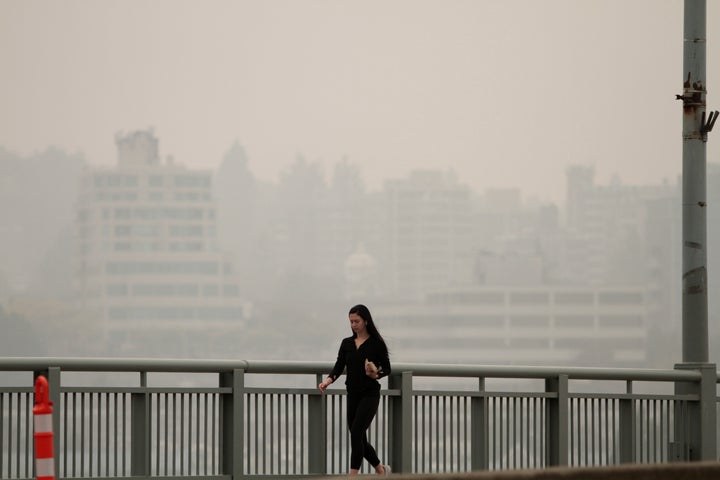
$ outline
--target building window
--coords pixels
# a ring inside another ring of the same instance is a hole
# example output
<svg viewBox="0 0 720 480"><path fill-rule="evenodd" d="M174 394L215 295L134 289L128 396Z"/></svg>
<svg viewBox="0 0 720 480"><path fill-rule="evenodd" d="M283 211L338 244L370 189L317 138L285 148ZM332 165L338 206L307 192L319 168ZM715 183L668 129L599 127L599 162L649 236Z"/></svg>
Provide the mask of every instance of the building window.
<svg viewBox="0 0 720 480"><path fill-rule="evenodd" d="M518 315L510 317L510 323L511 327L526 328L536 328L540 327L544 328L549 326L549 318L545 316L539 315Z"/></svg>
<svg viewBox="0 0 720 480"><path fill-rule="evenodd" d="M619 292L600 292L598 297L600 305L643 305L643 295L639 292Z"/></svg>
<svg viewBox="0 0 720 480"><path fill-rule="evenodd" d="M163 184L163 177L158 175L151 175L148 179L148 185L151 187L161 187Z"/></svg>
<svg viewBox="0 0 720 480"><path fill-rule="evenodd" d="M239 287L236 285L224 285L223 288L223 296L228 297L236 297L240 295Z"/></svg>
<svg viewBox="0 0 720 480"><path fill-rule="evenodd" d="M555 328L592 328L594 325L594 317L590 315L557 315L555 318Z"/></svg>
<svg viewBox="0 0 720 480"><path fill-rule="evenodd" d="M601 327L620 327L635 328L643 326L643 317L639 315L604 315L599 317L599 323Z"/></svg>
<svg viewBox="0 0 720 480"><path fill-rule="evenodd" d="M128 292L128 288L126 284L107 284L106 287L106 294L109 296L127 296Z"/></svg>
<svg viewBox="0 0 720 480"><path fill-rule="evenodd" d="M510 292L510 305L544 305L548 304L549 300L549 294L544 292Z"/></svg>
<svg viewBox="0 0 720 480"><path fill-rule="evenodd" d="M591 292L555 292L555 304L560 305L592 305L594 302L594 294Z"/></svg>

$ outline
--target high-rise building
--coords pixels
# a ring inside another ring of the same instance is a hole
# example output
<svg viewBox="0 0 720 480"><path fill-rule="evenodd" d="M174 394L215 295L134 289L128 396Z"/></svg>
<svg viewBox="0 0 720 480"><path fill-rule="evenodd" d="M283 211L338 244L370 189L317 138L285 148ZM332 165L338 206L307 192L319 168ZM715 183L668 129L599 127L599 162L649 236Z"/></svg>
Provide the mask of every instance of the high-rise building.
<svg viewBox="0 0 720 480"><path fill-rule="evenodd" d="M76 282L82 301L103 320L108 344L128 351L188 354L205 349L238 331L244 318L244 305L233 264L219 249L217 243L217 208L211 193L211 171L190 170L169 160L162 162L158 155L158 141L150 130L116 136L119 160L114 168L88 168L82 179L77 211L80 251Z"/></svg>
<svg viewBox="0 0 720 480"><path fill-rule="evenodd" d="M647 255L643 243L647 235L646 231L649 202L674 195L676 188L667 184L641 186L625 185L616 180L607 185L596 185L594 181L594 171L592 167L575 166L568 168L567 226L567 235L563 245L565 272L564 280L576 284L599 285L635 284L645 282L646 271L642 259Z"/></svg>
<svg viewBox="0 0 720 480"><path fill-rule="evenodd" d="M387 292L396 299L420 299L428 292L452 285L465 285L473 281L474 256L474 243L471 193L469 188L458 183L453 174L439 171L413 171L407 179L388 181L385 188L387 250L384 254L381 277L387 282Z"/></svg>

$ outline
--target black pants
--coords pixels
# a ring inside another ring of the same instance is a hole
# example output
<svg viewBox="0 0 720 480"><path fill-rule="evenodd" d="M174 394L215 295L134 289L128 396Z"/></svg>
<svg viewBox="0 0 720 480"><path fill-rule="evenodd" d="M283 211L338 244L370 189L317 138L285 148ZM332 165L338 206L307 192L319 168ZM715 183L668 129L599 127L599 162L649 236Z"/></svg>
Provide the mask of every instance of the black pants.
<svg viewBox="0 0 720 480"><path fill-rule="evenodd" d="M366 432L376 414L379 404L380 397L378 392L372 392L352 393L348 392L347 403L347 421L351 439L351 449L350 468L359 470L364 457L373 467L377 467L380 463L375 450L372 445L368 443Z"/></svg>

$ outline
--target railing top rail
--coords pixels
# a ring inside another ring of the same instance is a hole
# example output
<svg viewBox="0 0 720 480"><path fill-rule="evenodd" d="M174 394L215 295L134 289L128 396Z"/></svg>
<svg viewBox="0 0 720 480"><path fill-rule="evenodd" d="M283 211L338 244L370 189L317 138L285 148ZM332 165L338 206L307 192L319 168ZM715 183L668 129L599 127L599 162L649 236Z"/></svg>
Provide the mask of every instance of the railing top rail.
<svg viewBox="0 0 720 480"><path fill-rule="evenodd" d="M0 357L0 371L34 371L57 367L64 371L107 372L167 372L206 373L227 372L237 369L243 370L247 373L278 374L325 374L333 367L331 362L272 361L205 359L158 359L136 358L70 358L48 357ZM427 377L508 378L542 379L566 375L569 379L582 380L681 381L700 381L700 371L669 369L599 368L581 367L481 365L454 364L393 363L393 373L412 372L414 376Z"/></svg>
<svg viewBox="0 0 720 480"><path fill-rule="evenodd" d="M543 379L566 375L569 379L582 380L609 380L658 381L699 381L701 376L699 372L691 370L655 369L611 368L577 367L545 366L509 366L475 365L419 364L399 364L393 366L394 370L401 371L412 371L414 375L431 377L436 376L470 377Z"/></svg>

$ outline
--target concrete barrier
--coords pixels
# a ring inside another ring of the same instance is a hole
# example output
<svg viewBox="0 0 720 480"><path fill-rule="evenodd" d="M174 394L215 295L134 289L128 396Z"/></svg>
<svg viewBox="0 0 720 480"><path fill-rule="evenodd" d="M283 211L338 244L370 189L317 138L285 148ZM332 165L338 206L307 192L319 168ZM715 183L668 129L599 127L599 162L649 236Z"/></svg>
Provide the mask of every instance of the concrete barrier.
<svg viewBox="0 0 720 480"><path fill-rule="evenodd" d="M421 474L393 474L388 477L397 480L528 480L673 480L720 480L720 462L685 462L679 463L641 465L637 464L601 467L583 467L579 468L559 467L553 467L542 469L534 469L503 471L489 471L466 473Z"/></svg>

